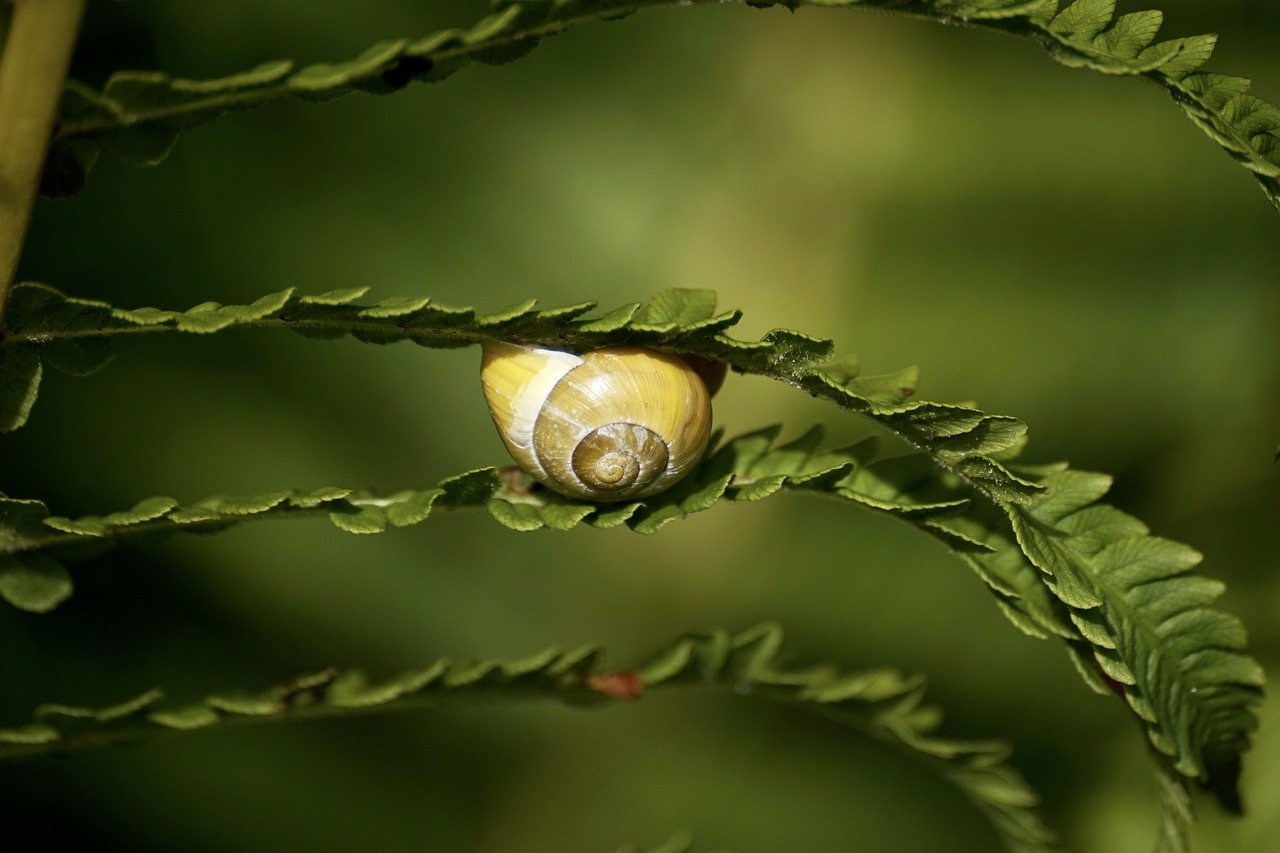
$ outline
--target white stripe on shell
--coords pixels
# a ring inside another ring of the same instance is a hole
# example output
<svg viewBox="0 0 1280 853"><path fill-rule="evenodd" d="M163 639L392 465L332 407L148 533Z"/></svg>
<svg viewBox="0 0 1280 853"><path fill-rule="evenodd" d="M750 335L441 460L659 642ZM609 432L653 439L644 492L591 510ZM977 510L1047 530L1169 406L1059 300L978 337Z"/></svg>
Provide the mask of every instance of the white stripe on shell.
<svg viewBox="0 0 1280 853"><path fill-rule="evenodd" d="M523 449L531 449L533 442L533 433L536 422L545 401L556 384L570 371L583 363L583 359L576 354L558 350L531 348L531 352L544 360L543 365L526 384L517 390L511 400L511 421L507 429L508 437L514 445ZM531 451L529 455L534 461L539 470L529 473L545 477L547 473L538 458L538 454Z"/></svg>

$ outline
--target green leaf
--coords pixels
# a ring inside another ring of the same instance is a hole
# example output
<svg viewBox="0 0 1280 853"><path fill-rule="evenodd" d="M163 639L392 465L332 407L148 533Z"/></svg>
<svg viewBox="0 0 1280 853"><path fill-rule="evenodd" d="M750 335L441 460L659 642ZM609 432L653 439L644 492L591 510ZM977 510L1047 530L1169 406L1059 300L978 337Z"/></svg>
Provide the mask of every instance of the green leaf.
<svg viewBox="0 0 1280 853"><path fill-rule="evenodd" d="M310 491L274 490L247 496L214 495L185 505L165 495L144 499L127 510L72 519L50 515L39 501L0 501L0 553L43 553L73 557L96 553L106 547L183 532L202 533L221 530L249 521L321 516L346 532L368 534L424 522L436 507L484 507L502 525L515 530L567 530L580 523L609 528L623 523L638 533L653 533L670 523L710 508L721 500L752 501L783 492L822 494L895 515L903 515L953 545L980 547L936 517L952 515L968 503L963 487L942 484L950 476L931 467L927 457L919 457L909 485L883 477L892 461L868 468L877 455L877 441L867 440L846 448L824 449L820 427L775 448L780 426L734 438L706 457L682 483L661 494L625 505L593 505L564 498L521 478L500 477L494 468L481 469L443 480L435 489L403 490L385 497L343 488L327 487Z"/></svg>
<svg viewBox="0 0 1280 853"><path fill-rule="evenodd" d="M941 715L936 709L922 704L924 680L886 668L850 673L822 666L800 670L778 667L783 648L781 630L768 623L731 638L723 634L693 635L658 653L636 671L648 690L661 685L699 686L711 679L728 681L738 694L760 696L801 707L838 722L873 732L917 756L953 784L989 819L1008 848L1014 850L1052 850L1055 838L1033 811L1038 799L1018 773L1005 763L1009 747L995 741L961 741L934 736Z"/></svg>
<svg viewBox="0 0 1280 853"><path fill-rule="evenodd" d="M718 691L735 697L776 702L806 710L891 743L924 762L957 788L986 816L1010 850L1051 850L1054 836L1035 811L1038 797L1006 761L1010 749L1001 742L940 738L934 734L942 714L922 704L924 680L887 667L851 673L829 665L798 668L783 665L783 634L779 627L767 623L734 636L721 632L685 636L652 655L646 663L628 670L606 670L601 649L590 645L566 652L550 649L513 661L488 660L461 666L445 659L375 682L360 670L324 669L265 689L215 692L197 703L157 709L161 694L155 689L105 710L49 704L36 709L34 724L0 730L0 758L89 748L223 726L362 714L385 708L427 708L475 697L512 701L536 697L553 698L576 706L640 699L648 691L678 686Z"/></svg>
<svg viewBox="0 0 1280 853"><path fill-rule="evenodd" d="M374 533L424 521L435 507L484 506L499 524L520 531L625 525L646 534L724 500L753 501L791 490L821 495L891 515L937 538L977 572L1015 626L1035 637L1059 636L1088 684L1099 691L1120 687L1158 750L1174 758L1177 771L1202 780L1230 802L1241 753L1247 748L1261 672L1244 651L1239 623L1206 607L1221 588L1187 573L1199 556L1183 546L1150 537L1139 522L1096 502L1109 487L1109 478L1069 471L1064 465L1021 467L1015 461L1026 442L1026 426L1015 418L987 414L974 406L904 399L917 380L914 371L864 380L853 360L829 363L832 344L797 332L776 329L757 341L737 341L724 334L739 314L718 314L705 291L666 291L642 309L629 305L584 322L593 302L538 312L530 301L492 314L437 305L425 297L393 298L365 306L357 289L307 297L286 290L244 306L201 305L187 312L115 309L102 303L73 299L45 286L24 285L13 292L17 319L0 349L44 346L59 340L167 329L199 333L243 325L289 328L378 342L407 339L429 346L454 346L494 339L583 350L609 343L636 342L723 362L737 370L773 377L867 419L914 448L906 457L880 458L874 442L823 450L820 430L776 447L777 428L741 436L712 452L677 487L644 501L605 507L570 501L488 467L447 479L431 489L401 491L390 497L343 489L269 492L236 499L218 495L183 507L167 499L150 499L121 514L44 520L39 531L7 529L0 525L0 553L77 556L111 544L177 532L220 530L245 520L320 515L350 533ZM1145 598L1144 588L1186 611L1167 612ZM1111 545L1132 540L1142 557Z"/></svg>
<svg viewBox="0 0 1280 853"><path fill-rule="evenodd" d="M354 288L312 296L300 295L291 289L268 294L244 306L205 302L184 311L146 307L123 310L98 301L70 297L49 286L24 282L13 289L6 333L0 342L0 410L8 403L10 429L22 424L34 401L43 359L69 372L86 375L109 361L111 336L169 331L204 334L245 326L292 329L314 338L340 338L348 334L364 342L384 344L406 339L427 347L454 348L493 339L583 351L615 343L639 344L728 362L742 369L799 369L829 352L830 342L777 331L756 342L738 342L724 336L725 330L740 320L739 312L714 313L714 294L709 291L665 291L643 309L630 304L586 323L577 319L594 308L594 302L536 312L530 302L493 314L483 314L472 308L443 306L426 297L394 297L370 304L357 303L365 290Z"/></svg>
<svg viewBox="0 0 1280 853"><path fill-rule="evenodd" d="M74 81L69 84L51 146L45 185L50 192L66 195L81 187L100 143L133 163L150 166L166 157L180 134L227 113L255 108L285 95L319 103L356 91L378 94L395 93L414 81L440 81L473 61L500 65L528 54L543 38L580 23L616 18L643 8L682 5L685 0L640 0L622 7L612 0L522 0L501 6L468 29L448 29L416 40L400 39L376 43L349 61L313 64L296 70L289 61L271 61L239 74L213 80L186 80L153 71L121 71L112 76L100 93ZM1268 114L1276 109L1263 101L1232 106L1206 91L1216 84L1198 71L1211 56L1217 37L1204 35L1153 43L1164 17L1156 10L1115 15L1116 0L1078 0L1059 12L1056 0L924 0L906 5L898 0L746 0L753 8L813 6L879 9L949 22L955 21L1029 39L1043 45L1058 63L1113 75L1142 76L1169 92L1195 122L1256 176L1271 203L1280 209L1280 141L1268 119L1240 118L1239 111ZM672 306L655 305L655 316L639 323L690 322Z"/></svg>
<svg viewBox="0 0 1280 853"><path fill-rule="evenodd" d="M1202 557L1185 545L1149 535L1145 525L1113 508L1096 502L1111 481L1102 475L1063 470L1044 477L1045 494L1032 502L1005 507L1024 552L1047 576L1048 587L1071 609L1071 618L1090 645L1097 667L1120 689L1131 708L1144 723L1153 748L1170 759L1175 770L1212 788L1229 807L1235 801L1240 758L1257 723L1252 711L1265 678L1257 662L1245 654L1244 629L1236 618L1209 608L1222 592L1222 584L1190 573Z"/></svg>
<svg viewBox="0 0 1280 853"><path fill-rule="evenodd" d="M847 390L880 406L890 407L902 404L910 397L914 395L919 382L919 369L915 365L888 374L854 377L844 384Z"/></svg>
<svg viewBox="0 0 1280 853"><path fill-rule="evenodd" d="M0 432L12 431L25 424L37 397L45 363L67 373L78 376L90 375L110 361L112 354L109 338L99 334L78 312L77 301L68 299L56 290L39 285L19 285L13 289L4 329L0 333ZM102 304L85 301L79 305L91 306L95 312L103 309ZM47 337L38 332L32 333L33 328L45 330Z"/></svg>
<svg viewBox="0 0 1280 853"><path fill-rule="evenodd" d="M272 61L260 65L246 72L214 80L196 81L177 79L158 72L132 71L117 72L109 79L100 96L99 105L120 120L102 136L103 143L116 154L137 165L155 165L167 156L181 132L195 128L229 111L257 106L262 101L252 96L256 93L270 92L270 86L282 80L293 67L288 61Z"/></svg>
<svg viewBox="0 0 1280 853"><path fill-rule="evenodd" d="M131 526L135 526L167 516L173 510L177 509L177 502L173 499L162 495L142 500L131 509L102 516L85 516L74 521L61 518L45 518L44 523L50 527L63 532L86 536L101 537L107 536L116 529Z"/></svg>
<svg viewBox="0 0 1280 853"><path fill-rule="evenodd" d="M1168 760L1155 760L1155 775L1161 807L1161 816L1155 849L1157 853L1191 853L1190 830L1194 822L1194 810L1186 779L1170 767ZM1239 807L1231 809L1236 815L1241 813Z"/></svg>
<svg viewBox="0 0 1280 853"><path fill-rule="evenodd" d="M1077 41L1090 42L1103 31L1113 17L1116 5L1115 0L1078 0L1059 13L1049 24L1049 30Z"/></svg>
<svg viewBox="0 0 1280 853"><path fill-rule="evenodd" d="M0 597L20 609L35 613L47 613L72 594L72 582L67 572L58 562L43 554L0 554Z"/></svg>
<svg viewBox="0 0 1280 853"><path fill-rule="evenodd" d="M675 327L686 326L706 320L714 316L717 298L714 290L700 290L672 288L658 293L641 306L634 319L635 324L662 327Z"/></svg>
<svg viewBox="0 0 1280 853"><path fill-rule="evenodd" d="M162 698L162 692L156 689L152 689L118 704L99 709L51 703L38 706L34 713L36 719L46 723L51 716L61 718L60 725L67 726L69 720L83 720L93 723L110 723L136 716Z"/></svg>
<svg viewBox="0 0 1280 853"><path fill-rule="evenodd" d="M8 432L19 428L27 421L37 396L42 376L42 365L38 348L31 345L6 344L0 347L0 432Z"/></svg>
<svg viewBox="0 0 1280 853"><path fill-rule="evenodd" d="M382 507L375 505L353 505L342 502L329 511L329 519L336 527L347 532L357 534L369 534L385 532L389 523L386 512Z"/></svg>
<svg viewBox="0 0 1280 853"><path fill-rule="evenodd" d="M621 306L595 319L573 321L574 328L581 332L606 334L614 332L625 327L633 321L641 307L641 303L633 303Z"/></svg>

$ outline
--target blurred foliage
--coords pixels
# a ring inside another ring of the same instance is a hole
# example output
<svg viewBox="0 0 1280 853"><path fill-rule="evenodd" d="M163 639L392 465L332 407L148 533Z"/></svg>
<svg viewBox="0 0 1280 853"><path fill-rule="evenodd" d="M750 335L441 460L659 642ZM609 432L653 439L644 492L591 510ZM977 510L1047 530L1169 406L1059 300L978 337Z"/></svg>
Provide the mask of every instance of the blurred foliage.
<svg viewBox="0 0 1280 853"><path fill-rule="evenodd" d="M566 32L510 67L480 67L388 99L346 98L321 106L282 102L193 132L162 167L139 172L104 157L80 197L39 203L19 276L124 306L240 302L292 285L309 292L373 284L375 296L418 294L492 310L533 295L547 304L634 302L665 286L710 287L744 314L742 337L783 325L830 337L874 373L918 362L928 399L970 399L1031 424L1029 456L1116 474L1112 502L1208 555L1203 571L1228 583L1224 606L1245 619L1256 655L1273 670L1280 659L1280 478L1272 458L1280 425L1280 251L1275 214L1242 171L1151 88L1057 67L1030 45L898 18L836 11L672 8ZM532 648L598 642L626 661L685 631L779 620L804 658L927 671L952 735L1011 737L1017 765L1045 798L1049 820L1077 850L1144 850L1154 831L1155 797L1141 738L1122 707L1084 691L1059 648L1013 631L966 568L925 537L880 517L797 498L718 508L644 539L622 531L501 535L489 519L464 515L370 540L317 526L262 526L219 538L174 540L83 565L76 596L52 615L0 613L0 646L7 650L0 723L19 724L40 701L102 706L161 683L176 701L335 664L389 673L437 658L518 657ZM609 850L628 840L655 844L684 827L708 850L991 850L990 829L951 789L894 753L788 711L669 694L599 713L548 707L441 708L403 715L220 734L0 768L6 813L60 840L104 850L353 849ZM50 374L28 425L0 444L0 488L72 515L113 510L155 493L194 497L341 482L386 492L506 459L479 394L478 352L379 347L234 329L211 339L159 335L122 343L112 367L86 380ZM216 4L92 3L72 75L95 85L122 66L213 78L280 56L304 62L345 57L377 40L471 23L485 11L473 3L230 1ZM1221 33L1211 70L1251 76L1261 98L1280 99L1280 2L1167 0L1165 34ZM1204 802L1197 850L1252 853L1280 834L1280 715L1271 701L1243 778L1248 817L1229 821ZM717 398L717 419L731 434L781 420L797 431L825 418L834 442L861 437L866 427L770 382L733 376Z"/></svg>

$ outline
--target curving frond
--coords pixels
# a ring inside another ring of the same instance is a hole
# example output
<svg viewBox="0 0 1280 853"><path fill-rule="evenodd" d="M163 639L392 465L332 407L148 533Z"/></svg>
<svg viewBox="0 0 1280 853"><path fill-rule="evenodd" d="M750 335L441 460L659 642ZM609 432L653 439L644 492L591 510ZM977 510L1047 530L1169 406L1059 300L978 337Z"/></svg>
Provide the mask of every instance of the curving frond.
<svg viewBox="0 0 1280 853"><path fill-rule="evenodd" d="M1239 619L1210 607L1223 591L1223 583L1191 573L1202 557L1187 545L1154 536L1141 521L1099 501L1110 486L1110 476L1063 469L1043 478L1044 493L1027 504L1005 506L1024 554L1041 569L1052 592L1071 608L1071 619L1090 645L1095 666L1144 723L1153 748L1170 759L1175 770L1212 788L1231 810L1240 810L1236 790L1241 757L1257 724L1251 707L1259 700L1265 677L1259 664L1245 653L1246 635Z"/></svg>
<svg viewBox="0 0 1280 853"><path fill-rule="evenodd" d="M70 581L53 557L127 540L185 530L219 529L244 520L323 514L344 531L370 533L425 520L434 505L485 506L496 520L513 530L623 525L643 534L720 502L756 500L787 490L822 495L898 517L935 537L969 564L988 585L1008 618L1029 635L1061 638L1086 683L1102 693L1117 688L1143 723L1154 747L1181 773L1212 788L1228 807L1234 807L1240 756L1247 747L1263 673L1245 652L1240 622L1210 607L1222 585L1190 573L1200 556L1186 546L1153 536L1138 520L1097 502L1111 481L1058 464L1032 467L1015 462L1026 443L1026 425L1014 418L986 413L973 406L915 400L915 369L861 377L855 359L830 362L831 342L779 329L756 341L739 341L726 335L740 313L717 313L711 292L676 290L590 318L592 303L538 312L531 301L494 314L439 307L424 297L358 305L359 290L303 298L288 290L240 307L207 303L185 312L121 309L68 297L43 286L25 285L13 293L19 323L1 347L31 351L124 333L169 330L202 333L238 325L277 326L323 337L351 335L377 344L406 339L428 346L455 346L490 339L584 350L608 344L637 343L725 362L736 370L771 377L862 416L905 443L913 453L882 455L873 441L826 451L819 430L777 447L778 427L739 437L706 457L686 480L654 498L623 505L594 505L566 500L489 468L445 480L435 488L383 497L342 489L276 491L239 499L216 497L185 507L168 498L150 498L126 512L78 519L51 518L37 501L0 503L0 595L29 610L48 610L70 592Z"/></svg>
<svg viewBox="0 0 1280 853"><path fill-rule="evenodd" d="M1010 748L1000 741L943 739L935 734L942 718L938 708L923 704L924 679L888 667L851 673L830 665L795 668L780 663L783 634L778 626L766 623L736 635L720 632L683 636L632 670L606 670L603 649L588 645L568 652L550 649L517 661L486 661L462 665L443 659L383 681L372 681L360 670L324 669L263 690L218 692L192 704L161 708L162 691L154 690L103 710L49 703L36 708L33 723L0 730L0 759L89 748L199 730L437 706L445 702L548 699L584 707L640 699L651 690L675 687L723 692L737 697L766 699L811 711L901 748L930 766L985 814L1009 851L1048 851L1055 839L1036 811L1039 798L1007 760Z"/></svg>
<svg viewBox="0 0 1280 853"><path fill-rule="evenodd" d="M580 23L618 18L649 7L688 4L689 0L523 0L503 6L468 29L450 29L422 38L379 42L349 61L295 67L289 60L266 62L246 72L212 80L187 80L152 71L122 71L113 75L100 92L74 82L68 88L48 159L45 192L67 195L79 191L101 145L139 166L161 162L181 134L225 114L254 108L284 95L319 102L354 92L395 93L414 81L438 82L471 62L504 63L527 54L544 38ZM1165 89L1200 128L1257 177L1270 203L1280 209L1280 108L1249 94L1249 80L1200 71L1212 54L1217 36L1200 35L1155 42L1164 15L1154 10L1116 15L1116 0L1079 0L1062 9L1055 0L747 0L751 7L785 6L864 7L1007 33L1036 41L1059 63L1112 75L1144 77Z"/></svg>
<svg viewBox="0 0 1280 853"><path fill-rule="evenodd" d="M715 314L713 291L675 289L658 294L646 304L633 303L591 319L582 319L597 307L592 302L538 311L534 299L492 313L442 305L424 297L394 297L370 304L356 303L369 289L355 288L301 296L294 288L267 295L245 306L205 302L184 311L150 308L120 309L101 301L70 297L47 285L23 282L13 289L5 328L0 334L0 432L13 430L24 424L36 397L45 364L75 375L90 374L110 361L112 336L170 331L206 334L243 326L286 328L311 338L339 338L349 335L369 344L408 340L425 347L450 349L493 339L581 351L622 343L706 356L750 372L784 368L797 369L830 356L832 342L777 329L757 341L740 341L722 334L742 317L738 310Z"/></svg>
<svg viewBox="0 0 1280 853"><path fill-rule="evenodd" d="M71 580L57 560L85 558L121 545L146 543L176 533L210 533L253 521L322 517L346 533L371 534L422 523L438 508L484 507L503 527L524 532L542 529L565 531L581 523L602 529L623 525L636 532L649 535L669 523L709 508L720 501L755 501L785 491L827 494L862 503L861 492L843 482L875 453L874 441L839 450L817 450L823 432L817 427L798 440L774 448L780 426L734 439L705 459L684 483L658 496L619 505L582 503L551 493L515 469L482 468L443 480L432 489L404 490L385 496L345 488L327 487L308 491L276 490L245 496L215 495L186 505L166 496L147 497L127 510L72 519L51 515L43 502L0 497L0 595L15 606L38 613L50 610L71 594Z"/></svg>

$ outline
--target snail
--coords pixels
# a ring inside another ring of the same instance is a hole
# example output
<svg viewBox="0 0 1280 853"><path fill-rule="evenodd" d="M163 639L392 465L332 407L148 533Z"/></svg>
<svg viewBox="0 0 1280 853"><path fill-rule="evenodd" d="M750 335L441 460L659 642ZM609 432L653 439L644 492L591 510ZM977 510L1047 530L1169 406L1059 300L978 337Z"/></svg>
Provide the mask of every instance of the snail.
<svg viewBox="0 0 1280 853"><path fill-rule="evenodd" d="M484 343L481 378L486 401L503 442L519 465L537 481L568 497L594 502L615 502L652 496L676 484L703 455L710 437L711 412L709 387L698 371L677 356L634 346L609 347L582 354L491 341Z"/></svg>

